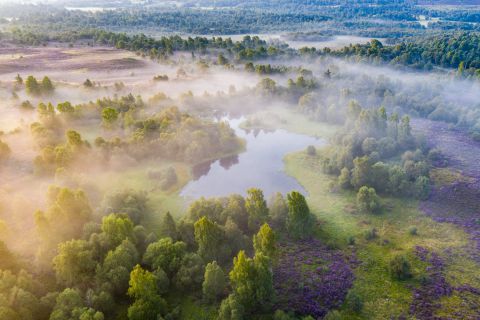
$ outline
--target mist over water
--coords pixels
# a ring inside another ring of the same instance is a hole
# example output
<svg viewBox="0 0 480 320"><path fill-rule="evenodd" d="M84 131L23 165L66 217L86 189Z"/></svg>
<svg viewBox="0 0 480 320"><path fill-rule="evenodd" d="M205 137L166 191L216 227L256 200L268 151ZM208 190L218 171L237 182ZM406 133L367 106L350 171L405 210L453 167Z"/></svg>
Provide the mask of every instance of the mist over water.
<svg viewBox="0 0 480 320"><path fill-rule="evenodd" d="M304 149L310 145L319 147L327 143L322 139L293 133L283 130L266 131L244 130L239 127L244 118L238 119L228 119L229 124L235 131L237 135L246 140L246 151L233 158L218 160L197 166L195 179L186 185L180 194L188 200L192 200L201 197L211 197L226 196L233 193L244 195L249 188L256 187L262 189L267 197L276 192L286 193L294 190L307 193L297 180L285 173L283 159L286 154Z"/></svg>

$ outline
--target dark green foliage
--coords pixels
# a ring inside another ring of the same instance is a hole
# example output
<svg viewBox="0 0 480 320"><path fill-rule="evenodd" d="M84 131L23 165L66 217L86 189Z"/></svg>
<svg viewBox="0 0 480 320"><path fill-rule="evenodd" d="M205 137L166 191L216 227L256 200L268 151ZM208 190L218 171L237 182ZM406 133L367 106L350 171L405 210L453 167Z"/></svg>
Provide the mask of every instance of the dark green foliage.
<svg viewBox="0 0 480 320"><path fill-rule="evenodd" d="M389 266L389 270L391 275L394 279L401 280L405 280L412 277L411 269L411 265L406 256L402 255L397 255L390 260Z"/></svg>
<svg viewBox="0 0 480 320"><path fill-rule="evenodd" d="M364 237L366 240L372 240L376 238L377 238L377 230L374 228L369 229L365 234Z"/></svg>
<svg viewBox="0 0 480 320"><path fill-rule="evenodd" d="M144 262L145 263L150 266L153 270L157 269L161 269L167 273L170 278L177 273L182 264L182 260L186 253L186 247L185 243L181 242L173 242L171 238L163 238L156 242L149 245L147 249L143 258Z"/></svg>
<svg viewBox="0 0 480 320"><path fill-rule="evenodd" d="M161 223L159 233L160 237L163 238L167 237L172 239L175 240L179 237L178 236L176 225L174 220L169 211L164 216Z"/></svg>
<svg viewBox="0 0 480 320"><path fill-rule="evenodd" d="M360 296L356 293L353 291L349 291L346 298L346 303L349 309L356 313L360 313L361 312L363 307L363 303Z"/></svg>

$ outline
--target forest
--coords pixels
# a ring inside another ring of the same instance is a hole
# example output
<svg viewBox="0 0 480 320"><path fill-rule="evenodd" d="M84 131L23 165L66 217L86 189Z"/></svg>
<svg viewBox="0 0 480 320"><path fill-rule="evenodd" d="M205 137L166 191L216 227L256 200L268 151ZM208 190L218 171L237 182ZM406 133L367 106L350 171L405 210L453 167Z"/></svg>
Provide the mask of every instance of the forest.
<svg viewBox="0 0 480 320"><path fill-rule="evenodd" d="M479 319L480 198L480 77L478 7L454 3L448 5L406 0L390 1L284 0L212 1L107 1L103 4L57 0L39 6L28 2L0 4L0 196L0 320L204 320Z"/></svg>

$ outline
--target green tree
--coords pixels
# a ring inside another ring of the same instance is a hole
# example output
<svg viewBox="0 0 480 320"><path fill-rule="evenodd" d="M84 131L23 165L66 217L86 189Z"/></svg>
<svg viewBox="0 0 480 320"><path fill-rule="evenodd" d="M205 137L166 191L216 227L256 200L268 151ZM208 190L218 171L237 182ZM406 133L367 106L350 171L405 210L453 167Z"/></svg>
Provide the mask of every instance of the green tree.
<svg viewBox="0 0 480 320"><path fill-rule="evenodd" d="M273 226L277 228L284 229L288 215L288 207L286 201L281 193L277 192L272 197L270 200L269 210Z"/></svg>
<svg viewBox="0 0 480 320"><path fill-rule="evenodd" d="M123 240L129 240L135 243L134 227L133 223L127 215L123 214L111 214L107 216L102 218L102 222L101 229L106 239L109 248L115 248L122 243Z"/></svg>
<svg viewBox="0 0 480 320"><path fill-rule="evenodd" d="M378 197L374 188L369 188L366 186L362 186L357 193L357 204L359 208L362 212L371 213L375 213L379 212L381 206L380 203L379 197Z"/></svg>
<svg viewBox="0 0 480 320"><path fill-rule="evenodd" d="M347 169L349 168L344 167L341 171L339 176L338 179L338 185L343 189L347 189L351 187L350 178L350 170Z"/></svg>
<svg viewBox="0 0 480 320"><path fill-rule="evenodd" d="M224 293L226 286L226 277L221 267L217 264L216 260L212 262L207 264L206 269L205 267L204 281L202 285L202 290L205 301L214 302Z"/></svg>
<svg viewBox="0 0 480 320"><path fill-rule="evenodd" d="M194 225L194 230L195 240L198 245L198 252L205 262L215 261L213 260L219 261L223 258L221 248L224 244L223 242L225 238L224 232L221 228L217 223L210 220L206 217L201 217Z"/></svg>
<svg viewBox="0 0 480 320"><path fill-rule="evenodd" d="M252 188L247 191L247 196L245 200L245 205L248 215L248 226L250 231L256 232L263 223L267 222L269 215L267 204L264 198L262 190L256 188Z"/></svg>
<svg viewBox="0 0 480 320"><path fill-rule="evenodd" d="M119 112L114 108L110 107L107 107L102 110L102 119L104 126L108 128L112 127L117 120L119 116Z"/></svg>
<svg viewBox="0 0 480 320"><path fill-rule="evenodd" d="M96 263L93 258L93 253L87 241L83 240L71 240L59 245L58 254L53 260L53 264L57 279L58 282L71 287L77 286L81 287L86 286L90 283L95 272Z"/></svg>
<svg viewBox="0 0 480 320"><path fill-rule="evenodd" d="M353 160L354 166L352 170L351 183L355 189L359 189L362 186L369 185L371 171L371 167L370 160L368 156L364 156L362 157L358 157Z"/></svg>
<svg viewBox="0 0 480 320"><path fill-rule="evenodd" d="M230 294L227 298L223 300L221 304L219 309L218 320L243 320L245 312L244 308L235 294Z"/></svg>
<svg viewBox="0 0 480 320"><path fill-rule="evenodd" d="M31 76L28 76L25 82L25 86L27 94L29 94L35 96L40 94L41 92L41 88L36 78L30 75Z"/></svg>
<svg viewBox="0 0 480 320"><path fill-rule="evenodd" d="M174 220L169 211L164 216L161 223L159 233L160 237L165 238L163 237L168 237L174 240L178 239L178 235L176 225Z"/></svg>
<svg viewBox="0 0 480 320"><path fill-rule="evenodd" d="M271 263L269 258L260 253L255 255L253 259L247 257L244 251L240 251L235 259L233 268L229 274L230 282L234 292L235 296L243 307L246 313L249 313L256 309L264 309L268 308L271 299L273 295L273 283L272 278Z"/></svg>
<svg viewBox="0 0 480 320"><path fill-rule="evenodd" d="M164 315L166 308L166 301L157 293L157 280L154 274L141 268L138 264L130 274L130 279L129 284L128 295L136 301L128 308L128 316L129 320L156 320L160 318L163 313Z"/></svg>
<svg viewBox="0 0 480 320"><path fill-rule="evenodd" d="M262 254L273 259L276 257L277 248L276 245L276 239L275 234L268 224L265 223L260 229L258 233L253 236L253 243L255 251L255 254L261 253Z"/></svg>
<svg viewBox="0 0 480 320"><path fill-rule="evenodd" d="M175 242L170 238L163 238L156 242L151 244L148 246L143 259L145 263L152 267L152 269L161 269L171 278L176 274L181 265L184 256L186 252L186 244L183 242Z"/></svg>
<svg viewBox="0 0 480 320"><path fill-rule="evenodd" d="M183 258L179 269L177 273L174 278L174 282L177 290L185 292L187 291L189 292L198 290L201 286L204 279L204 271L205 265L202 258L198 254L194 253L187 253Z"/></svg>
<svg viewBox="0 0 480 320"><path fill-rule="evenodd" d="M314 228L315 221L314 217L310 212L309 208L304 196L298 192L294 191L287 195L288 207L289 211L288 213L287 224L286 224L289 235L295 238L307 238L311 236L313 232Z"/></svg>
<svg viewBox="0 0 480 320"><path fill-rule="evenodd" d="M139 261L139 254L133 243L128 240L124 240L115 250L109 251L103 262L99 275L102 282L110 283L113 287L114 293L119 296L123 295L127 291L130 273L134 267Z"/></svg>
<svg viewBox="0 0 480 320"><path fill-rule="evenodd" d="M49 77L45 76L42 80L41 87L41 92L48 95L52 93L54 91L54 87Z"/></svg>
<svg viewBox="0 0 480 320"><path fill-rule="evenodd" d="M18 85L22 85L23 83L23 78L19 75L21 74L17 74L17 76L15 78L15 83Z"/></svg>

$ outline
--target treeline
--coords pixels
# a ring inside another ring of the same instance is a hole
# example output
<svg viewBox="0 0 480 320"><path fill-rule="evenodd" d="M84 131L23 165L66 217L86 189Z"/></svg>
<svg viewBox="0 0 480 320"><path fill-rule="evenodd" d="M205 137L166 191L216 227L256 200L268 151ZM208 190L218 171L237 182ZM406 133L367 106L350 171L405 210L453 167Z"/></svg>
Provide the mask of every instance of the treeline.
<svg viewBox="0 0 480 320"><path fill-rule="evenodd" d="M460 76L480 78L480 34L471 32L460 33L437 35L430 37L415 39L397 44L393 46L384 46L379 40L374 40L364 45L357 44L349 46L337 51L328 51L329 54L342 57L355 56L365 58L372 62L381 61L395 65L398 64L404 65L418 69L430 70L434 67L451 68L457 69Z"/></svg>
<svg viewBox="0 0 480 320"><path fill-rule="evenodd" d="M10 264L0 263L0 314L3 319L15 320L19 319L46 320L124 319L139 320L177 319L184 311L175 296L187 295L203 307L215 310L218 319L248 319L254 316L272 314L275 300L272 269L278 258L278 232L283 231L294 241L309 238L314 233L315 221L304 198L299 192L291 192L286 199L280 194L274 195L268 206L260 189L249 189L245 198L239 195L215 199L201 199L191 204L184 218L175 223L170 213L164 214L160 228L150 231L142 224L149 211L145 194L132 191L117 192L106 196L100 208L94 211L83 191L52 186L49 190L46 210L37 212L35 216L41 242L36 265L40 267L35 274L21 269L23 265L0 243L2 257L11 256ZM276 309L274 319L300 319Z"/></svg>

